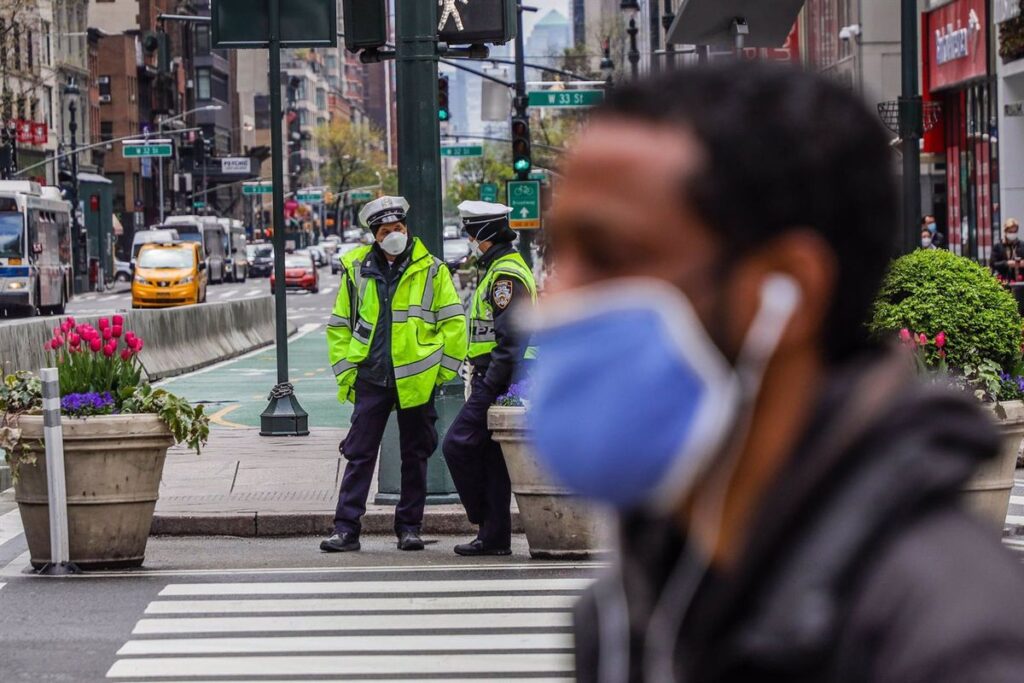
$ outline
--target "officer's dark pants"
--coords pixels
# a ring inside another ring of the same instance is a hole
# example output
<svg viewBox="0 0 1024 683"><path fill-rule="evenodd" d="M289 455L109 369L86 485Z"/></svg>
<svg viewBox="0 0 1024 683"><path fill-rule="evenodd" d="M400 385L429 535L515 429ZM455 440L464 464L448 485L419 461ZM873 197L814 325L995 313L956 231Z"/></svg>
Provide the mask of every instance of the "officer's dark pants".
<svg viewBox="0 0 1024 683"><path fill-rule="evenodd" d="M484 384L482 374L474 374L471 394L448 431L443 444L443 453L454 483L470 521L480 527L478 537L486 548L509 548L511 544L511 486L507 469L499 444L493 440L487 425L487 413L496 397Z"/></svg>
<svg viewBox="0 0 1024 683"><path fill-rule="evenodd" d="M348 462L343 477L334 521L336 533L359 532L382 438L392 409L397 406L397 390L357 380L355 387L355 404L350 430L340 446L341 453ZM401 457L401 495L396 509L395 526L396 535L408 530L417 531L421 528L427 491L427 473L428 459L437 447L438 439L436 428L437 414L432 396L427 404L413 408L397 410Z"/></svg>

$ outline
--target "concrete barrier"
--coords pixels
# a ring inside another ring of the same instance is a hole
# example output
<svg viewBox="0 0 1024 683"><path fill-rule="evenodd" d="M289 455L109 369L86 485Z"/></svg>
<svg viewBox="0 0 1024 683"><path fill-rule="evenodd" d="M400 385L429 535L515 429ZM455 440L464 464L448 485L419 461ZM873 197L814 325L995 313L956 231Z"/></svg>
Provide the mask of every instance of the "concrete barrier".
<svg viewBox="0 0 1024 683"><path fill-rule="evenodd" d="M145 346L140 356L151 381L186 373L273 343L275 339L274 302L273 297L265 296L246 300L163 309L133 310L121 313L125 319L124 329L133 331L144 340ZM0 326L0 375L20 370L38 371L47 361L43 346L51 337L60 319L31 319ZM99 318L108 316L88 316L75 319L96 325ZM289 322L289 333L295 332L295 326Z"/></svg>

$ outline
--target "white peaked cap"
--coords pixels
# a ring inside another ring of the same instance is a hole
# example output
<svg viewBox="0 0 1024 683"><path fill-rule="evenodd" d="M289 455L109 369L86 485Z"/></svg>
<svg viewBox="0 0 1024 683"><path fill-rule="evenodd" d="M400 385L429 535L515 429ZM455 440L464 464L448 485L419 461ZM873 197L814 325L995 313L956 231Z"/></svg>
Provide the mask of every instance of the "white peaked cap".
<svg viewBox="0 0 1024 683"><path fill-rule="evenodd" d="M471 200L473 201L464 201L457 206L464 223L474 223L486 220L488 221L507 216L512 210L512 208L500 203L496 203Z"/></svg>
<svg viewBox="0 0 1024 683"><path fill-rule="evenodd" d="M368 203L360 210L359 215L360 224L369 229L375 225L399 222L404 221L410 206L405 197L397 196L383 196Z"/></svg>

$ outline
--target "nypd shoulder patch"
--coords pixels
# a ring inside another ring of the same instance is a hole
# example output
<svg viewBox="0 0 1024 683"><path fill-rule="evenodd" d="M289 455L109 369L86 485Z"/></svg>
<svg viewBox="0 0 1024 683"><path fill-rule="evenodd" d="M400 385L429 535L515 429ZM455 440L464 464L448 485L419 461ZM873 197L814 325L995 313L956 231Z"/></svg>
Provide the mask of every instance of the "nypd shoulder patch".
<svg viewBox="0 0 1024 683"><path fill-rule="evenodd" d="M507 308L512 301L513 293L513 281L505 279L496 281L492 289L492 298L493 302L498 308L503 310Z"/></svg>

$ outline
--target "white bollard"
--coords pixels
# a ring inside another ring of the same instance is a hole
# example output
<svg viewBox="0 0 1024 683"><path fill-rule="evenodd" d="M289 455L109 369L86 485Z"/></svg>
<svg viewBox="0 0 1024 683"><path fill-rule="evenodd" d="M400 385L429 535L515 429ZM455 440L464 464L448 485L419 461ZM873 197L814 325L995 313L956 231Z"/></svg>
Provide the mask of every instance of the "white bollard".
<svg viewBox="0 0 1024 683"><path fill-rule="evenodd" d="M47 475L51 561L39 571L43 574L58 575L77 573L78 569L70 560L67 508L67 500L58 372L57 368L43 368L40 372L42 386L44 438Z"/></svg>

